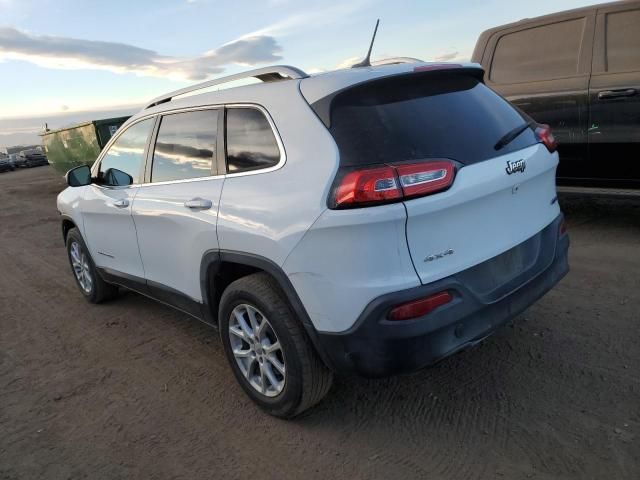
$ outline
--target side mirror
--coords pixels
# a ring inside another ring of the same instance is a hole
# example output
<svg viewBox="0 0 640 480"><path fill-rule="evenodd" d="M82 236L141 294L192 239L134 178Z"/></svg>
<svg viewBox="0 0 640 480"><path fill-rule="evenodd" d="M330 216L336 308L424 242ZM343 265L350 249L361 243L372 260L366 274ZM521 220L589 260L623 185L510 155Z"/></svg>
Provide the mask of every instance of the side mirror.
<svg viewBox="0 0 640 480"><path fill-rule="evenodd" d="M127 186L133 184L133 178L127 173L115 168L110 168L104 172L103 178L105 185L114 186Z"/></svg>
<svg viewBox="0 0 640 480"><path fill-rule="evenodd" d="M90 167L86 165L82 165L69 170L65 176L67 183L70 187L76 187L88 185L92 183Z"/></svg>

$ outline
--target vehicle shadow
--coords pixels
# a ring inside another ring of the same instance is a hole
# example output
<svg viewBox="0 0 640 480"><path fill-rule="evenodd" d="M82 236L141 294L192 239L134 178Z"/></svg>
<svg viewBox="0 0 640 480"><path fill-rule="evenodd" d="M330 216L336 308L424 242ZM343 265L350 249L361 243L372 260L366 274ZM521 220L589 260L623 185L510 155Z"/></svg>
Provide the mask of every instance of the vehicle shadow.
<svg viewBox="0 0 640 480"><path fill-rule="evenodd" d="M615 227L626 228L640 228L640 197L615 197L593 196L573 194L559 194L559 202L562 210L568 222L569 227L579 227L584 225L595 226L600 229Z"/></svg>

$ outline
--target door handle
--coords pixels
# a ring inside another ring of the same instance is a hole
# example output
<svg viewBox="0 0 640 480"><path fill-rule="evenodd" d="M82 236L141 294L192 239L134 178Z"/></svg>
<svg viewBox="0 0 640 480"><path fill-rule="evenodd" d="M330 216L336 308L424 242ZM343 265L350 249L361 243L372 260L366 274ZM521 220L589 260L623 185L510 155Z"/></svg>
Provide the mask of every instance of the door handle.
<svg viewBox="0 0 640 480"><path fill-rule="evenodd" d="M184 206L190 209L197 210L206 210L211 208L212 204L211 200L210 200L197 197L192 199L185 202Z"/></svg>
<svg viewBox="0 0 640 480"><path fill-rule="evenodd" d="M600 91L598 94L598 99L604 99L617 98L634 96L638 92L633 88L628 88L630 89L610 90Z"/></svg>
<svg viewBox="0 0 640 480"><path fill-rule="evenodd" d="M129 201L126 199L119 199L112 202L111 205L118 208L124 208L129 206Z"/></svg>

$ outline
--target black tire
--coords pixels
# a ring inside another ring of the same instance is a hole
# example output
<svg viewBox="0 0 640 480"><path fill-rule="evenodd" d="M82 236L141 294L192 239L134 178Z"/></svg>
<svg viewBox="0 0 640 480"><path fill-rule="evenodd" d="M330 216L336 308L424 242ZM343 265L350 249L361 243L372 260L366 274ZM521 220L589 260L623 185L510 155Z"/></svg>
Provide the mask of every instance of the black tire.
<svg viewBox="0 0 640 480"><path fill-rule="evenodd" d="M273 278L265 273L257 273L235 280L226 288L221 299L219 309L219 322L221 338L228 361L240 385L250 398L269 414L283 418L291 418L314 406L324 398L332 385L333 374L320 360L303 327L290 307L284 295ZM242 372L233 354L229 332L229 323L232 311L241 304L251 305L267 318L280 343L284 355L285 375L284 387L280 393L273 397L266 396L253 387Z"/></svg>
<svg viewBox="0 0 640 480"><path fill-rule="evenodd" d="M98 304L111 299L117 295L118 291L118 287L104 281L97 271L95 265L78 229L73 228L68 231L66 239L66 248L73 276L80 291L85 299L89 302L94 304ZM92 281L91 289L87 290L82 286L74 270L71 251L74 244L78 245L81 251L86 257L88 265L88 273L91 277Z"/></svg>

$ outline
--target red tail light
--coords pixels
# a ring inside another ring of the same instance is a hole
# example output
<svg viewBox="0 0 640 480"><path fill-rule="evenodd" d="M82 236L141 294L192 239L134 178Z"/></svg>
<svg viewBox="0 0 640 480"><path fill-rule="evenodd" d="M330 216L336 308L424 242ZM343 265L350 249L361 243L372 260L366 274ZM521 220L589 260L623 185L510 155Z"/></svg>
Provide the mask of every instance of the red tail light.
<svg viewBox="0 0 640 480"><path fill-rule="evenodd" d="M539 141L541 141L551 153L555 152L557 149L557 142L552 133L551 128L547 125L543 124L539 124L535 130L535 133Z"/></svg>
<svg viewBox="0 0 640 480"><path fill-rule="evenodd" d="M395 171L392 167L379 167L363 170L358 170L347 173L342 179L335 192L335 200L336 206L364 203L377 202L382 202L401 198L401 192L398 186Z"/></svg>
<svg viewBox="0 0 640 480"><path fill-rule="evenodd" d="M407 164L401 164L371 167L348 172L338 181L333 193L331 204L332 208L345 208L386 203L403 199L432 194L447 189L453 182L455 171L453 162L446 160L438 160Z"/></svg>
<svg viewBox="0 0 640 480"><path fill-rule="evenodd" d="M386 317L390 320L407 320L420 317L425 315L437 308L450 302L454 298L448 291L443 291L422 299L416 300L403 304L392 309Z"/></svg>

